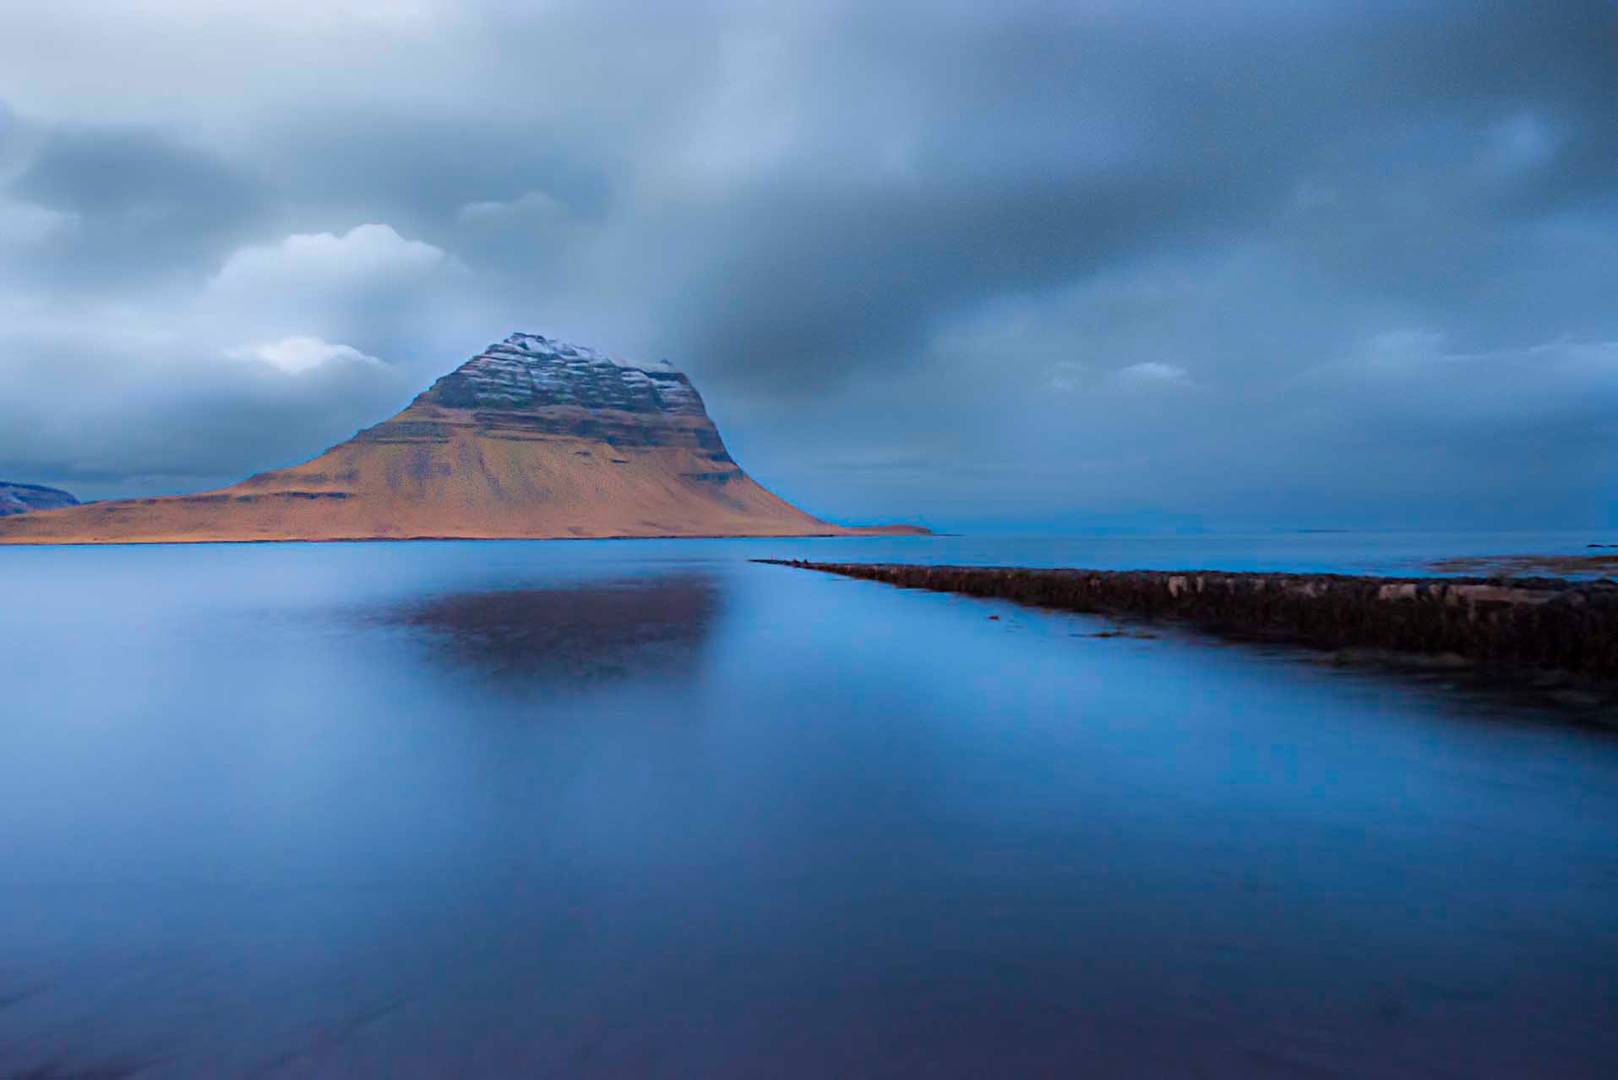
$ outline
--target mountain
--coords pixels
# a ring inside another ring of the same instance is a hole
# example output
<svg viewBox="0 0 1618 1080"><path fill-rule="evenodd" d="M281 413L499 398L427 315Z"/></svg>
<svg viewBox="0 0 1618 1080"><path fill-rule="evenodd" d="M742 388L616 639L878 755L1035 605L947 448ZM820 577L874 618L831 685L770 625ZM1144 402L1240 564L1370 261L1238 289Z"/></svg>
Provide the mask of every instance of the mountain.
<svg viewBox="0 0 1618 1080"><path fill-rule="evenodd" d="M845 535L917 529L861 530L832 525L799 510L758 485L731 459L691 380L665 362L634 363L534 334L516 333L479 354L433 384L400 413L299 466L259 474L227 488L200 494L104 502L0 521L0 543L92 543L444 538L514 538Z"/></svg>
<svg viewBox="0 0 1618 1080"><path fill-rule="evenodd" d="M0 517L79 505L78 500L68 492L39 485L6 482L0 481Z"/></svg>

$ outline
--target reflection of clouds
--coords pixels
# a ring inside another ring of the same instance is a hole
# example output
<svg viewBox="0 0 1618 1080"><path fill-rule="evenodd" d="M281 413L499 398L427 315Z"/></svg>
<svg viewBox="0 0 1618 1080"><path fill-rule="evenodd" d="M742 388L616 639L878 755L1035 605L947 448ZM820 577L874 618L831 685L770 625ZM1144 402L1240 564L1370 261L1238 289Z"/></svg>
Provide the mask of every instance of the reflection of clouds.
<svg viewBox="0 0 1618 1080"><path fill-rule="evenodd" d="M688 664L707 635L719 607L716 583L702 575L689 574L662 578L624 580L435 597L395 608L382 615L385 623L418 629L426 634L436 656L503 680L596 681L626 678L642 672L669 672Z"/></svg>

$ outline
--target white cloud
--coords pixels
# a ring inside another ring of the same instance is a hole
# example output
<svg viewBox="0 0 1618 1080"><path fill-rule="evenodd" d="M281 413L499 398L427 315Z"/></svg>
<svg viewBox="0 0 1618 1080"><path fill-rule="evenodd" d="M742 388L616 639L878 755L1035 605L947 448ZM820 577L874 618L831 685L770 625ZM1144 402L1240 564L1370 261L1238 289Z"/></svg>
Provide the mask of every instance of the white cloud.
<svg viewBox="0 0 1618 1080"><path fill-rule="evenodd" d="M1086 365L1073 361L1061 361L1052 366L1049 381L1051 388L1064 393L1071 392L1079 387L1087 373Z"/></svg>
<svg viewBox="0 0 1618 1080"><path fill-rule="evenodd" d="M568 215L565 206L552 196L542 191L533 190L510 200L491 200L466 203L457 210L456 216L462 223L501 225L516 222L562 222Z"/></svg>
<svg viewBox="0 0 1618 1080"><path fill-rule="evenodd" d="M1442 334L1420 328L1398 328L1372 335L1366 342L1362 354L1364 361L1371 364L1386 365L1427 362L1442 355L1445 342Z"/></svg>
<svg viewBox="0 0 1618 1080"><path fill-rule="evenodd" d="M289 374L300 374L330 363L355 364L382 366L381 361L348 345L328 342L317 337L307 336L293 336L278 341L261 343L230 350L228 354L232 359L266 363Z"/></svg>
<svg viewBox="0 0 1618 1080"><path fill-rule="evenodd" d="M241 247L229 255L201 293L193 312L196 331L223 348L240 343L276 342L297 337L345 343L395 363L435 348L447 331L469 320L463 317L480 302L476 291L467 287L475 279L452 254L433 244L405 237L387 224L365 224L341 233L299 233L274 243Z"/></svg>
<svg viewBox="0 0 1618 1080"><path fill-rule="evenodd" d="M1549 163L1561 147L1563 137L1540 117L1524 110L1499 122L1490 130L1483 159L1485 167L1507 175L1536 169Z"/></svg>
<svg viewBox="0 0 1618 1080"><path fill-rule="evenodd" d="M339 236L333 233L294 234L273 245L244 247L230 254L209 286L220 293L248 295L263 291L330 289L387 282L408 282L455 266L455 260L441 249L428 243L407 239L387 224L362 224Z"/></svg>
<svg viewBox="0 0 1618 1080"><path fill-rule="evenodd" d="M1130 365L1118 371L1115 375L1119 380L1133 385L1152 385L1189 384L1189 373L1181 366L1155 361L1147 361Z"/></svg>
<svg viewBox="0 0 1618 1080"><path fill-rule="evenodd" d="M1441 334L1400 329L1375 335L1341 360L1305 371L1295 384L1313 393L1327 393L1338 409L1358 408L1366 414L1399 419L1433 429L1462 425L1506 427L1565 418L1569 423L1612 415L1618 400L1618 341L1551 341L1520 348L1473 352L1453 350Z"/></svg>

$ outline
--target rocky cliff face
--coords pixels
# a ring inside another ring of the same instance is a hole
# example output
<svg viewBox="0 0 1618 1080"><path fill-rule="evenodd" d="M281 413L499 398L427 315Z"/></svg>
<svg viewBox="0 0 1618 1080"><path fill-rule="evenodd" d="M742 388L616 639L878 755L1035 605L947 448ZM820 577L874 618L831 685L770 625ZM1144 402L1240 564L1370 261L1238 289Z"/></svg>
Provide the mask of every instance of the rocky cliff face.
<svg viewBox="0 0 1618 1080"><path fill-rule="evenodd" d="M0 517L42 510L49 510L79 505L78 500L68 492L44 486L18 483L0 482Z"/></svg>
<svg viewBox="0 0 1618 1080"><path fill-rule="evenodd" d="M533 334L517 333L492 346L433 384L402 414L359 434L358 439L374 442L413 442L447 438L470 419L484 432L514 439L548 437L604 442L616 447L681 447L701 453L713 465L738 472L690 379L665 362L638 364Z"/></svg>
<svg viewBox="0 0 1618 1080"><path fill-rule="evenodd" d="M0 522L0 543L63 543L459 537L470 538L829 535L856 532L817 520L760 487L731 459L691 380L665 363L634 363L534 334L517 333L485 350L433 384L400 413L302 465L257 475L226 489L194 495L95 504Z"/></svg>
<svg viewBox="0 0 1618 1080"><path fill-rule="evenodd" d="M704 405L686 376L666 362L636 363L614 358L590 348L572 345L533 334L514 333L437 381L420 399L448 407L517 410L562 407L706 418Z"/></svg>

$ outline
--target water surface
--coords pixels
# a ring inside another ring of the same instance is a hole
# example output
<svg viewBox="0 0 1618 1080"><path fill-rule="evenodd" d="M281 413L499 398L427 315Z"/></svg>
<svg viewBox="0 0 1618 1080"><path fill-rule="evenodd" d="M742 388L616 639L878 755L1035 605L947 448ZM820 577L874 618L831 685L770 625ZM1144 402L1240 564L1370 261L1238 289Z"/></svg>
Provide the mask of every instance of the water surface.
<svg viewBox="0 0 1618 1080"><path fill-rule="evenodd" d="M1190 636L1095 638L1102 621L748 563L761 555L1060 565L1414 571L1429 557L1577 546L1574 539L1325 536L1244 538L357 544L0 550L0 1072L220 1075L992 1075L996 1074L1612 1076L1618 1064L1618 738L1504 704Z"/></svg>

